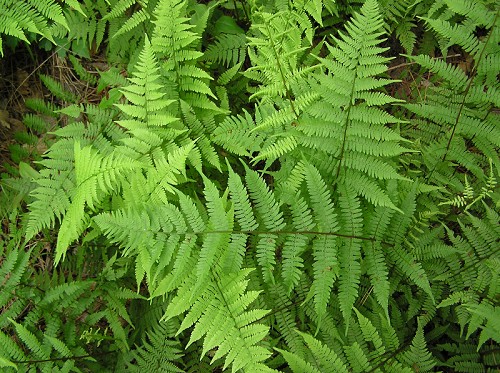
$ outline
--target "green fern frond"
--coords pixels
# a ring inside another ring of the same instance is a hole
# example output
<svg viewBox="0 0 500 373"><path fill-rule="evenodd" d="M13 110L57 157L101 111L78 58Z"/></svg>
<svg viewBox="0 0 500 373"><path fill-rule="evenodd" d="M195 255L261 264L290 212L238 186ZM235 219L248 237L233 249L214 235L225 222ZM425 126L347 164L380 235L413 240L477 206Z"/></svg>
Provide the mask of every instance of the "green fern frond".
<svg viewBox="0 0 500 373"><path fill-rule="evenodd" d="M46 87L50 90L52 94L64 101L75 103L78 101L75 95L64 88L61 84L51 77L46 75L40 74L40 78Z"/></svg>
<svg viewBox="0 0 500 373"><path fill-rule="evenodd" d="M215 40L213 44L210 44L204 53L204 58L209 61L222 64L227 67L234 66L244 61L246 57L246 38L245 34L222 34Z"/></svg>
<svg viewBox="0 0 500 373"><path fill-rule="evenodd" d="M334 281L338 278L340 271L338 264L338 242L337 237L325 235L314 239L312 248L315 261L313 268L314 272L314 280L311 287L311 294L314 294L315 309L320 320L327 310L327 305L330 299L330 294ZM317 229L320 232L328 232L333 233L338 231L338 225L337 218L328 188L317 169L308 164L305 169L305 179L311 200L311 205Z"/></svg>
<svg viewBox="0 0 500 373"><path fill-rule="evenodd" d="M384 310L386 317L389 318L388 306L388 302L390 294L389 269L386 260L381 242L386 234L391 218L394 214L394 210L387 208L377 207L375 211L371 216L365 226L365 230L368 236L376 239L371 242L366 242L363 246L363 252L365 256L367 267L367 271L373 287L373 291L377 301Z"/></svg>
<svg viewBox="0 0 500 373"><path fill-rule="evenodd" d="M240 369L247 371L274 371L261 363L271 355L266 349L256 344L267 334L268 327L255 322L265 315L269 311L261 310L245 310L256 298L259 292L251 291L246 291L248 281L244 279L248 275L249 269L236 274L221 276L218 288L212 290L214 298L197 322L190 339L190 343L208 333L210 337L205 339L204 348L204 353L214 347L218 346L217 351L211 361L215 361L226 354L224 369L231 364L233 371ZM224 333L216 333L214 329L220 330L220 322L224 327ZM219 303L223 308L217 306Z"/></svg>
<svg viewBox="0 0 500 373"><path fill-rule="evenodd" d="M253 153L261 149L260 145L262 141L258 132L253 132L252 129L254 128L255 124L253 119L249 113L245 111L244 115L232 116L228 116L213 132L213 141L217 144L221 145L229 151L235 154L243 156L249 156Z"/></svg>
<svg viewBox="0 0 500 373"><path fill-rule="evenodd" d="M179 343L173 339L168 338L169 335L168 324L164 323L156 324L154 329L147 333L143 343L135 348L132 353L136 362L128 364L130 372L142 372L146 371L163 372L185 372L177 366L182 356L182 352L179 347Z"/></svg>
<svg viewBox="0 0 500 373"><path fill-rule="evenodd" d="M497 343L500 343L500 322L499 324L500 311L499 307L494 307L485 303L480 304L465 304L464 306L473 314L480 316L481 320L485 320L485 325L481 326L482 330L477 348L478 352L481 347L487 340L492 339ZM475 331L473 327L471 330L468 330L468 335Z"/></svg>
<svg viewBox="0 0 500 373"><path fill-rule="evenodd" d="M436 364L431 354L427 348L427 344L425 340L423 328L422 324L419 319L418 327L414 338L411 346L409 350L404 352L399 358L408 365L413 367L418 370L424 372L428 372L432 370Z"/></svg>
<svg viewBox="0 0 500 373"><path fill-rule="evenodd" d="M355 310L359 324L354 325L356 328L360 328L364 338L368 343L361 343L355 342L349 345L344 345L345 355L343 351L338 352L320 340L307 333L302 332L298 332L305 342L310 352L305 358L290 352L276 349L282 354L289 365L293 372L323 372L327 371L344 372L364 372L375 368L376 365L384 361L385 355L384 342L381 337L378 329L372 324L368 318L362 315L359 311ZM395 365L399 365L398 369L390 371L408 372L413 371L390 359L385 359L384 369Z"/></svg>
<svg viewBox="0 0 500 373"><path fill-rule="evenodd" d="M447 16L437 17L432 11L426 19L430 28L438 34L442 40L443 50L456 45L469 53L473 64L472 70L469 76L450 63L442 61L434 61L424 56L414 57L418 63L436 73L442 81L437 87L429 87L426 102L408 105L409 110L439 126L439 132L434 132L434 137L426 141L422 151L425 163L430 171L429 177L445 181L457 191L459 182L454 176L456 166L460 165L475 175L479 181L485 181L483 170L489 158L497 168L500 163L496 149L499 145L498 121L498 113L487 114L498 104L497 80L491 78L497 69L496 61L499 52L495 46L498 41L497 23L498 13L488 2L473 2L466 0L454 1L442 1L439 6L446 11ZM484 28L487 36L479 39L475 33L478 28Z"/></svg>
<svg viewBox="0 0 500 373"><path fill-rule="evenodd" d="M177 88L183 98L193 107L199 107L203 108L203 104L211 107L217 111L216 105L211 105L207 96L215 97L208 86L206 81L212 78L205 72L196 65L196 61L202 57L203 53L194 48L200 36L194 32L189 30L195 27L186 23L189 19L185 17L187 5L185 1L171 0L164 0L159 3L155 10L155 27L152 40L155 50L166 57L163 67L166 71L171 71L171 79L177 84ZM195 94L202 102L189 99L189 93Z"/></svg>
<svg viewBox="0 0 500 373"><path fill-rule="evenodd" d="M427 4L423 1L399 0L395 1L381 0L380 5L381 11L386 22L386 26L385 26L389 33L395 32L401 44L409 55L411 54L416 45L417 38L416 31L417 26L415 19L419 16L425 14Z"/></svg>
<svg viewBox="0 0 500 373"><path fill-rule="evenodd" d="M34 334L30 331L23 325L18 323L13 320L10 320L15 327L16 331L20 338L23 342L29 349L29 350L33 352L36 357L40 359L48 359L49 357L47 350Z"/></svg>
<svg viewBox="0 0 500 373"><path fill-rule="evenodd" d="M30 211L30 217L27 226L26 235L26 239L29 240L35 236L41 229L51 227L55 224L56 219L60 221L66 212L70 205L70 193L74 186L74 181L73 176L70 171L64 171L57 175L47 170L41 170L39 179L34 182L39 185L31 194L36 199L29 205Z"/></svg>
<svg viewBox="0 0 500 373"><path fill-rule="evenodd" d="M197 147L203 158L220 171L220 162L219 157L209 139L210 128L214 125L216 115L225 115L226 111L219 108L213 101L216 97L209 86L209 82L213 79L201 66L198 61L203 57L199 43L200 35L195 25L189 23L187 1L165 0L159 2L154 11L154 28L152 38L153 51L160 57L163 78L170 84L172 97L177 103L176 113L181 120L184 128L189 129L191 138L197 139Z"/></svg>
<svg viewBox="0 0 500 373"><path fill-rule="evenodd" d="M293 106L293 100L292 96L295 83L315 69L316 66L302 68L300 61L312 41L312 28L306 15L288 11L284 11L273 14L265 13L259 13L260 23L253 22L253 36L248 37L249 51L249 56L254 66L248 69L244 74L249 78L258 81L261 85L251 97L261 98L265 100L270 97L281 97L288 101L291 106L292 113L296 119L298 112ZM305 30L306 40L301 30Z"/></svg>
<svg viewBox="0 0 500 373"><path fill-rule="evenodd" d="M283 245L282 252L282 271L283 283L286 289L290 293L298 283L302 274L302 269L304 266L304 262L302 255L309 250L311 238L304 235L292 235L287 237ZM294 203L288 203L292 216L292 226L294 231L309 231L314 227L313 216L305 199L298 194L294 196Z"/></svg>
<svg viewBox="0 0 500 373"><path fill-rule="evenodd" d="M390 82L384 79L375 79L373 76L382 72L386 69L384 65L388 60L378 55L385 49L376 46L381 43L379 30L381 25L381 20L375 3L369 2L363 6L360 15L356 15L354 19L347 26L347 35L341 34L341 39L335 39L337 47L329 47L330 53L333 60L327 59L322 59L323 63L335 75L321 77L321 84L325 84L326 93L331 97L325 96L331 105L335 97L336 105L341 105L340 122L342 129L340 148L336 153L339 158L336 174L339 175L343 167L352 168L346 161L349 154L346 144L354 140L353 132L356 133L356 127L362 123L371 127L385 126L389 123L400 122L376 107L366 107L363 102L367 92ZM373 166L374 170L380 167Z"/></svg>
<svg viewBox="0 0 500 373"><path fill-rule="evenodd" d="M337 371L341 372L346 370L346 366L335 352L331 350L325 345L308 334L298 332L302 337L313 354L317 360L320 369L326 369L333 368Z"/></svg>
<svg viewBox="0 0 500 373"><path fill-rule="evenodd" d="M121 36L126 33L132 34L141 25L147 29L149 25L147 24L151 20L154 7L157 2L146 0L142 1L130 0L119 0L103 18L103 21L107 21L111 22L125 16L125 13L134 5L139 5L138 10L135 11L120 24L116 31L110 35L115 39L117 39Z"/></svg>
<svg viewBox="0 0 500 373"><path fill-rule="evenodd" d="M234 210L235 220L239 226L237 230L250 232L256 230L258 225L251 206L248 193L240 178L231 168L228 163L229 176L228 183L228 187L232 203L234 204ZM228 269L233 268L240 268L242 263L244 254L246 250L247 238L247 234L233 234L229 248L230 256L224 263L223 267ZM233 260L229 260L232 256Z"/></svg>
<svg viewBox="0 0 500 373"><path fill-rule="evenodd" d="M394 246L394 250L389 250L389 256L399 270L408 277L428 295L433 302L434 296L430 286L429 280L423 268L421 263L417 262L411 254L405 247L405 233L412 223L412 219L416 206L416 184L412 189L406 193L401 204L401 209L405 214L395 214L392 218L389 228Z"/></svg>
<svg viewBox="0 0 500 373"><path fill-rule="evenodd" d="M84 209L86 205L91 209L103 199L103 193L107 194L120 187L121 182L123 179L121 176L124 172L142 167L141 163L130 160L118 154L115 154L108 157L103 157L96 151L90 147L81 148L77 141L74 146L75 162L75 188L71 196L71 203L68 207L64 217L62 220L59 232L56 250L56 263L63 259L70 243L79 237L85 228L86 216Z"/></svg>
<svg viewBox="0 0 500 373"><path fill-rule="evenodd" d="M52 0L35 1L23 0L2 0L0 3L0 55L3 56L2 39L2 34L9 35L29 43L28 37L27 39L25 32L38 34L54 42L50 22L69 30L68 24L62 10L61 5Z"/></svg>
<svg viewBox="0 0 500 373"><path fill-rule="evenodd" d="M387 195L380 180L404 178L398 174L390 158L399 156L406 148L400 145L404 138L391 128L391 124L403 122L378 107L399 101L377 90L393 81L375 77L387 70L385 64L390 60L380 55L386 49L379 47L382 23L376 3L369 1L347 26L347 32L334 39L335 46L328 46L329 57L318 59L329 74L315 73L310 79L302 78L301 85L295 84L296 80L293 74L288 77L288 65L283 65L281 72L276 69L281 65L274 63L267 63L275 69L275 77L270 84L281 83L281 92L276 92L272 95L283 97L283 108L279 110L271 109L265 115L264 121L252 130L264 136L264 145L255 160L265 159L271 161L292 154L299 158L301 153L314 154L318 152L327 157L328 169L320 170L333 174L374 205L397 208ZM288 38L295 43L288 64L296 63L302 50L299 46L301 42L292 30L280 29L279 37ZM256 46L265 45L270 42L256 39ZM266 53L268 57L273 55L272 44ZM277 16L270 18L269 22L282 19ZM265 29L265 22L261 32L266 36ZM261 66L265 63L256 59ZM271 77L270 72L264 75Z"/></svg>
<svg viewBox="0 0 500 373"><path fill-rule="evenodd" d="M210 180L206 179L204 193L207 205L207 211L209 215L208 228L221 233L207 236L203 242L199 255L199 259L196 268L197 279L199 279L198 285L194 292L199 288L203 288L210 276L212 266L218 261L222 253L226 251L229 239L229 234L221 232L227 232L232 230L232 222L227 215L226 208L222 200L216 187Z"/></svg>
<svg viewBox="0 0 500 373"><path fill-rule="evenodd" d="M122 92L126 98L130 101L130 104L116 104L122 111L131 117L137 119L131 119L118 121L119 124L126 128L133 134L135 129L139 130L159 126L165 126L177 120L178 119L168 114L166 110L175 101L164 98L165 94L160 91L162 84L158 65L151 44L146 37L144 48L141 52L134 77L129 79L131 85L122 88Z"/></svg>

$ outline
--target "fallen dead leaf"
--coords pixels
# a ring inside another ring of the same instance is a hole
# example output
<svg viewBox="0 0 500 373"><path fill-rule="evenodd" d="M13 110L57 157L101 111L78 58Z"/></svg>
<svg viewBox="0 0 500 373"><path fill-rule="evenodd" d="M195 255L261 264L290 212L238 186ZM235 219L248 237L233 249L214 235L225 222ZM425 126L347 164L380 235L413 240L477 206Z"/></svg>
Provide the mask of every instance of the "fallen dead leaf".
<svg viewBox="0 0 500 373"><path fill-rule="evenodd" d="M11 127L9 121L10 115L9 117L9 112L5 110L1 110L0 108L0 125L6 128L10 129Z"/></svg>

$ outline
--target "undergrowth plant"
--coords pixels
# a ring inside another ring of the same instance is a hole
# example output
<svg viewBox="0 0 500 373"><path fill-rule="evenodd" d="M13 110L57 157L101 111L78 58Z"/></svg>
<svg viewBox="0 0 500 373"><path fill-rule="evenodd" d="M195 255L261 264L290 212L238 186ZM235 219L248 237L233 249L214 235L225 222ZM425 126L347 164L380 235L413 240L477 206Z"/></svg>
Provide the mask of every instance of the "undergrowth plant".
<svg viewBox="0 0 500 373"><path fill-rule="evenodd" d="M82 102L51 77L41 78L58 100L57 107L37 102L38 111L62 118L68 123L53 131L55 142L36 164L21 163L18 178L3 181L5 192L26 204L28 212L2 205L4 228L0 272L0 367L9 371L273 372L494 372L498 367L500 237L498 191L500 131L499 111L500 26L498 1L484 0L397 1L392 11L384 1L239 1L199 2L184 0L76 2L59 24L76 17L96 28L74 36L96 51L103 42L110 61L130 64L126 79L115 69L91 76L78 61L72 63L80 77L99 90L108 90L100 103ZM427 77L424 84L417 80L405 100L391 95L400 82L388 73L396 41L406 52L408 72ZM463 67L446 60L447 53L461 52L468 66ZM141 45L136 54L125 46L127 40ZM442 55L438 58L425 53L430 49ZM426 34L421 44L416 33Z"/></svg>

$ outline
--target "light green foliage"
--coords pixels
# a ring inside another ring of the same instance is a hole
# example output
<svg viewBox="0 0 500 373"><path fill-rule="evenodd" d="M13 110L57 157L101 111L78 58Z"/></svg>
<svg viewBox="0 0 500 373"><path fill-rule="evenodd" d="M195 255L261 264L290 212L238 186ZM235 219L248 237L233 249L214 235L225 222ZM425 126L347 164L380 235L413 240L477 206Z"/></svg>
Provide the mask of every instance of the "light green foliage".
<svg viewBox="0 0 500 373"><path fill-rule="evenodd" d="M493 1L306 1L298 0L197 2L193 0L102 0L94 3L67 1L63 19L73 31L71 20L85 21L86 30L74 37L105 48L110 61L130 64L126 77L113 67L94 78L75 57L71 57L75 71L101 92L111 88L98 104L85 103L48 75L41 78L58 101L54 104L32 99L28 106L46 117L63 118L68 124L53 131L55 142L36 166L20 165L21 179L6 179L5 188L17 189L30 211L18 224L16 212L2 213L13 233L2 233L8 244L0 243L0 328L0 366L8 371L43 371L288 372L368 372L493 371L498 364L499 324L499 211L497 182L499 170L499 15ZM428 76L412 85L418 91L398 100L390 95L400 83L392 77L389 31L394 33L409 56L408 72ZM462 49L471 62L470 71L425 52L437 46L443 51ZM45 118L28 114L24 120L31 129L44 129ZM420 43L416 30L425 33Z"/></svg>
<svg viewBox="0 0 500 373"><path fill-rule="evenodd" d="M61 26L69 30L68 22L64 16L60 5L53 0L30 1L28 0L0 0L0 53L3 57L3 48L2 35L11 36L29 43L30 33L40 35L53 42L53 27L50 22ZM75 3L74 0L68 3Z"/></svg>

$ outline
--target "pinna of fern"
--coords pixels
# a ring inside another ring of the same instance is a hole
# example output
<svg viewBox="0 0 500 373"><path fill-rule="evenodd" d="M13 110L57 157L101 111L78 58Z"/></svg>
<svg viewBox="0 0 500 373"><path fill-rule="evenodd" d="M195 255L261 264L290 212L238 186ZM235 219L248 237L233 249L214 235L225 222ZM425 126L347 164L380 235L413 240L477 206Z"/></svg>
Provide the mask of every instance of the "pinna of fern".
<svg viewBox="0 0 500 373"><path fill-rule="evenodd" d="M42 36L53 42L54 26L49 24L52 22L56 25L60 25L69 31L69 27L60 5L50 0L45 0L34 2L23 0L0 0L0 55L3 56L3 49L2 34L14 37L29 43L28 35L26 33L34 33ZM81 7L77 0L66 0L65 2L79 11L82 11Z"/></svg>

